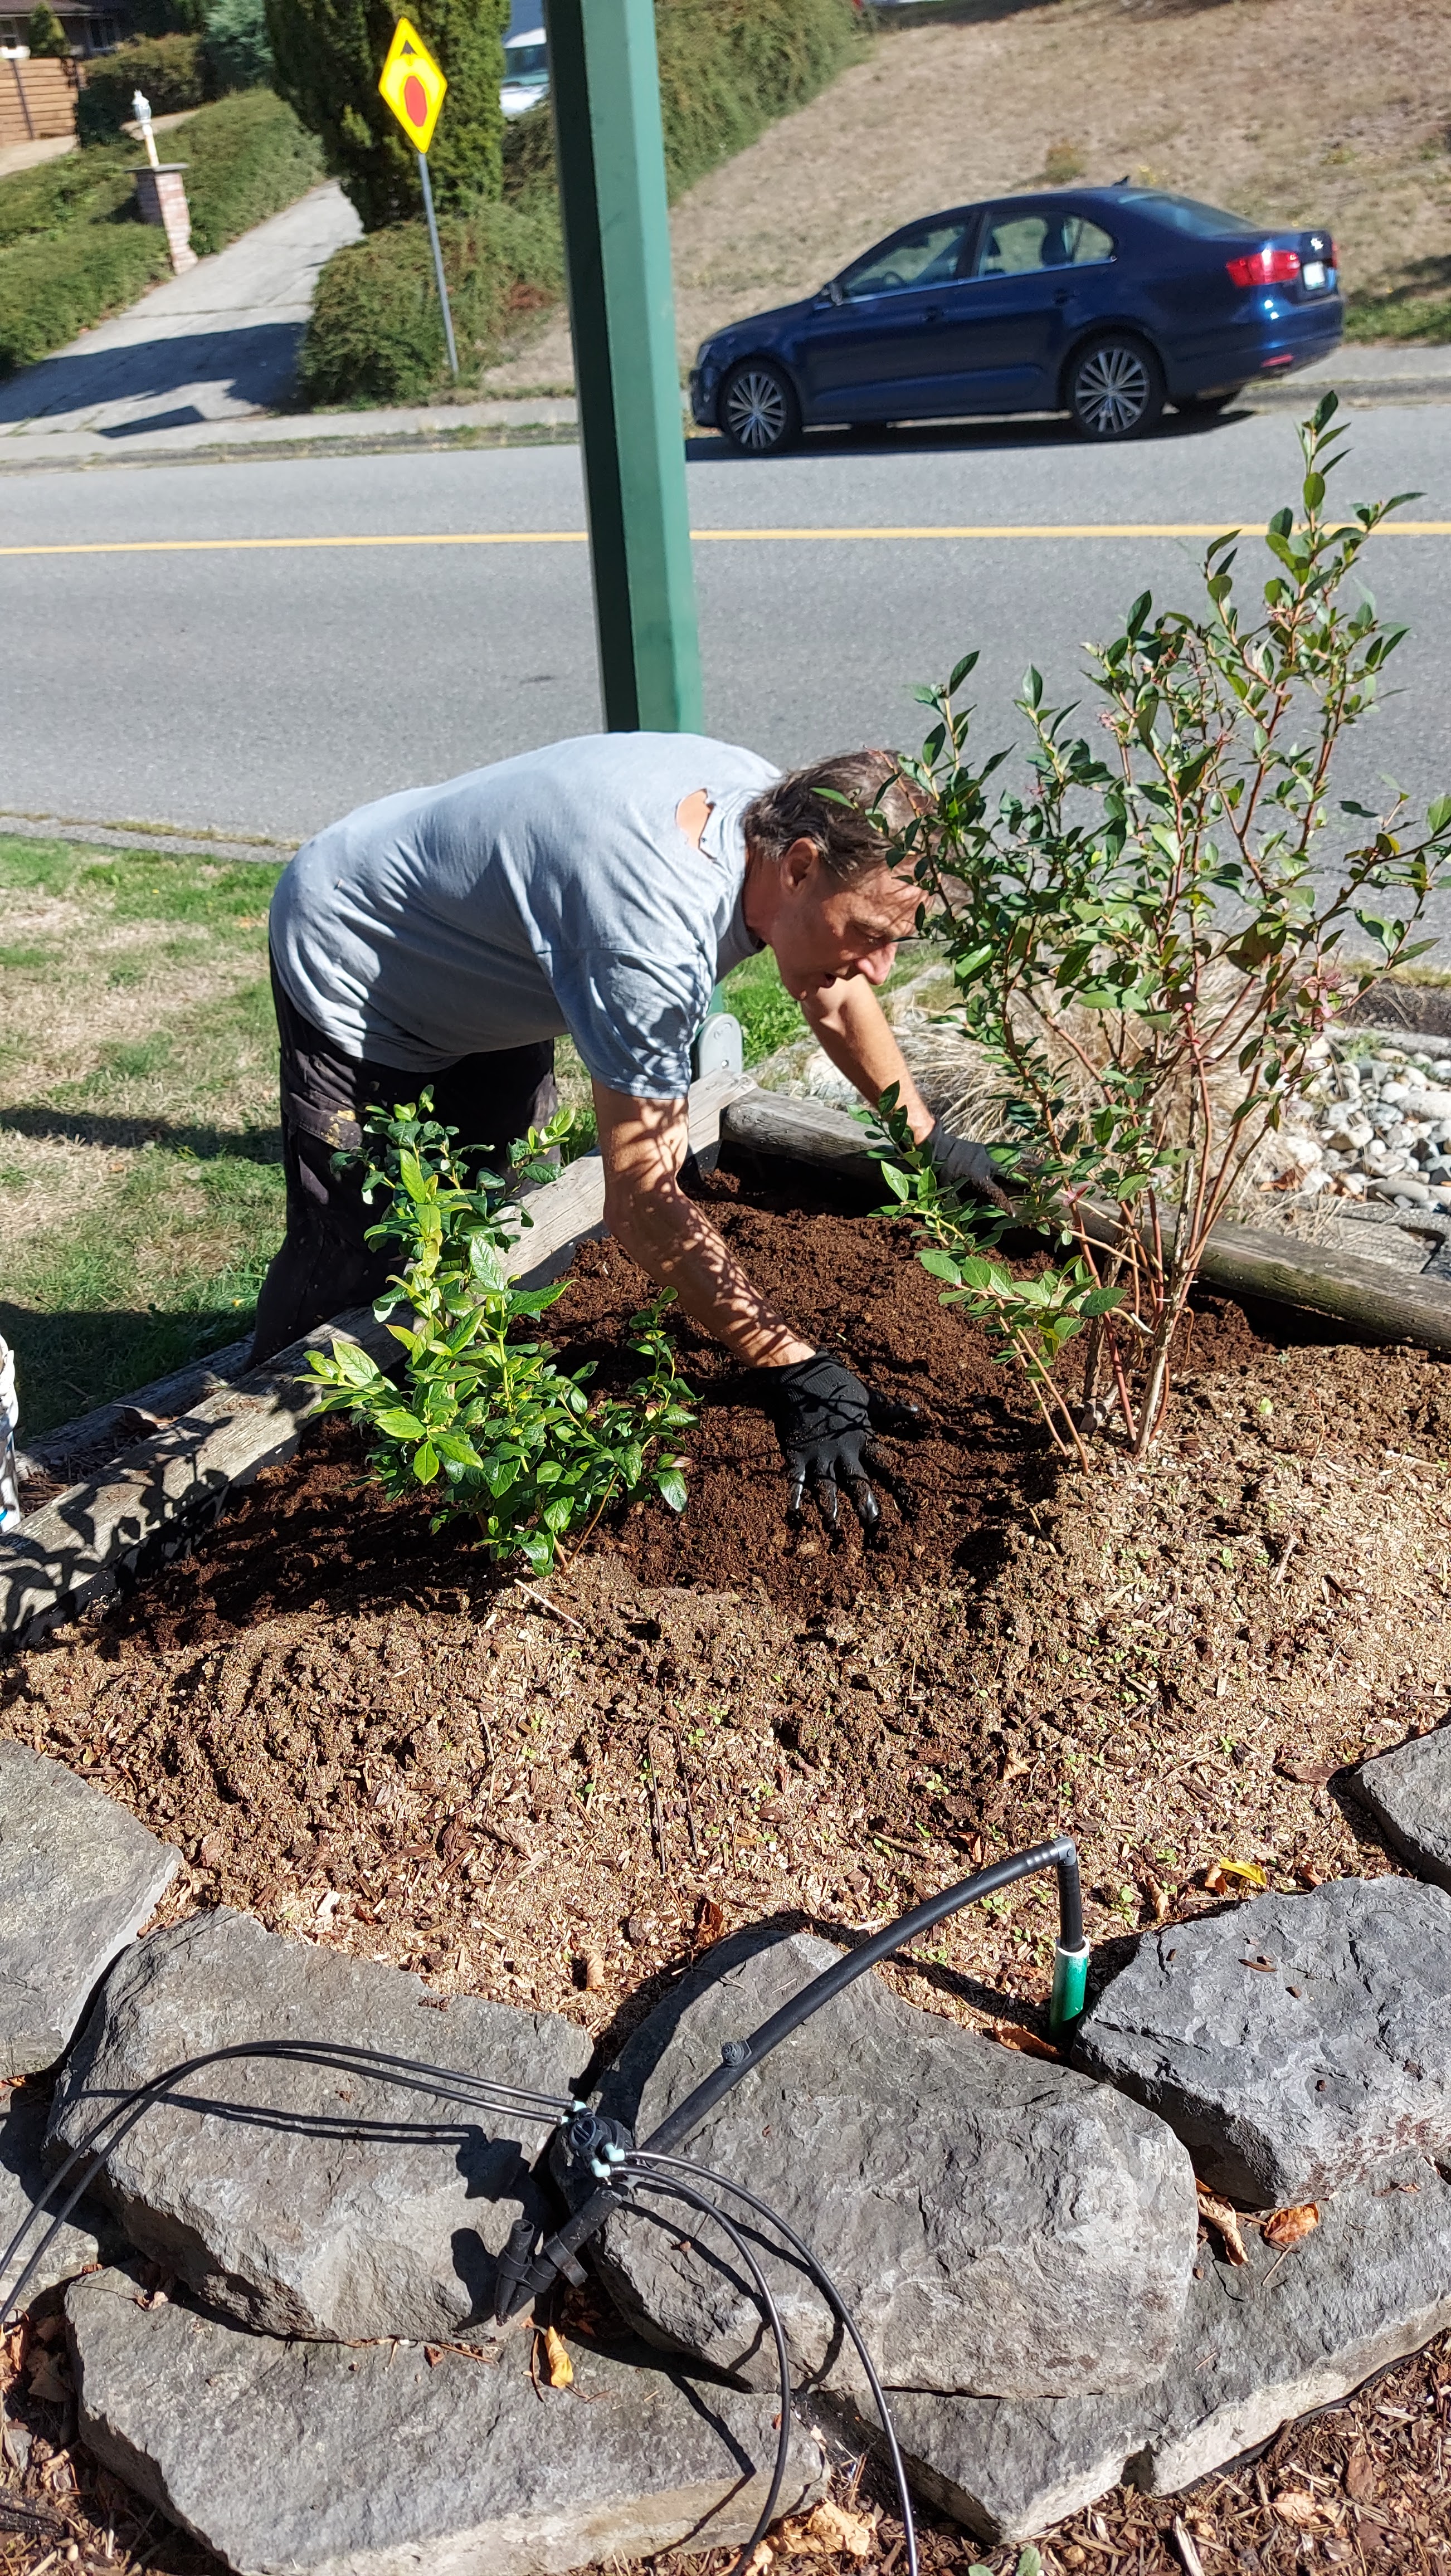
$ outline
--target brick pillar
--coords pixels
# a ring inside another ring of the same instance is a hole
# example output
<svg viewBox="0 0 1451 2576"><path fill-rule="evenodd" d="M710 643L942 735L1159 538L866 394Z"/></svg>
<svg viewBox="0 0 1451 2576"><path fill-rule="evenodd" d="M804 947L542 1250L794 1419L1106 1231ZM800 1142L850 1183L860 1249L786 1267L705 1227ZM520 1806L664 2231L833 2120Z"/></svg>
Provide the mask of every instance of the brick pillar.
<svg viewBox="0 0 1451 2576"><path fill-rule="evenodd" d="M139 168L135 174L139 209L143 221L164 227L174 273L180 273L197 264L197 255L190 249L190 216L182 175L186 164Z"/></svg>

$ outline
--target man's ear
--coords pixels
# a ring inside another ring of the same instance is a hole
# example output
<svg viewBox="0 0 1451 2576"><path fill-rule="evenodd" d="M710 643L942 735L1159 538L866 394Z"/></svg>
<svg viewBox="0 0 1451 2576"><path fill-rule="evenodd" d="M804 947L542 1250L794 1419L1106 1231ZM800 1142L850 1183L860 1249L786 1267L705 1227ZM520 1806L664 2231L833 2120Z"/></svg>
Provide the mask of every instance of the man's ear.
<svg viewBox="0 0 1451 2576"><path fill-rule="evenodd" d="M780 879L783 889L794 893L804 887L820 863L820 854L816 844L809 837L801 837L788 846L778 862Z"/></svg>

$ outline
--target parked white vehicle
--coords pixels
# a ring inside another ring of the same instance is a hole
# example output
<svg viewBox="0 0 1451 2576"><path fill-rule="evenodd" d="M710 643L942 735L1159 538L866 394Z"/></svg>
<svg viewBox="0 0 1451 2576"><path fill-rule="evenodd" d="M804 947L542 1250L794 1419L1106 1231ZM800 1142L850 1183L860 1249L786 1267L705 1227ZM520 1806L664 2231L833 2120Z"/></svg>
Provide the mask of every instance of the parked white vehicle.
<svg viewBox="0 0 1451 2576"><path fill-rule="evenodd" d="M546 99L549 91L547 44L545 30L541 26L507 37L504 43L506 76L500 92L502 111L506 118L518 117Z"/></svg>

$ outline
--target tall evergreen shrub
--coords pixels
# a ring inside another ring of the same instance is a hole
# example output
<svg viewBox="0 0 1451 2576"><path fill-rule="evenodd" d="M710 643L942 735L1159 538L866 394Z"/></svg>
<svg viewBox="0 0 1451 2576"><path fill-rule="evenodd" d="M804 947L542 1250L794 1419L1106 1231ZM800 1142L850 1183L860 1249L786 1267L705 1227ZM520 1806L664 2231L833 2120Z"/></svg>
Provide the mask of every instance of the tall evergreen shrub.
<svg viewBox="0 0 1451 2576"><path fill-rule="evenodd" d="M38 0L26 22L26 42L31 57L39 59L70 60L71 46L62 24L48 0Z"/></svg>
<svg viewBox="0 0 1451 2576"><path fill-rule="evenodd" d="M265 0L278 91L321 142L325 159L369 232L417 216L422 202L415 155L376 87L399 12L386 0ZM502 40L509 16L509 0L413 0L408 13L448 78L449 90L428 159L433 192L439 212L466 211L478 201L500 196L502 114L499 97L504 71Z"/></svg>

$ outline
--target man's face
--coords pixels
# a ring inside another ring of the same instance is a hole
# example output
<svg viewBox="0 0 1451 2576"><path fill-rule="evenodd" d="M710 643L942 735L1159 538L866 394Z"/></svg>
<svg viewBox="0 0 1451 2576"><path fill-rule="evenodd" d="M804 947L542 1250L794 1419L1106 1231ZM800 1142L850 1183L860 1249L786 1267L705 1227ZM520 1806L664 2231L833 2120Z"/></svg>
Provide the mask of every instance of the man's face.
<svg viewBox="0 0 1451 2576"><path fill-rule="evenodd" d="M849 887L841 887L825 870L813 845L800 841L780 861L780 897L769 938L785 988L798 1001L843 977L859 975L880 986L892 970L898 941L913 935L921 896L913 882L882 867Z"/></svg>

